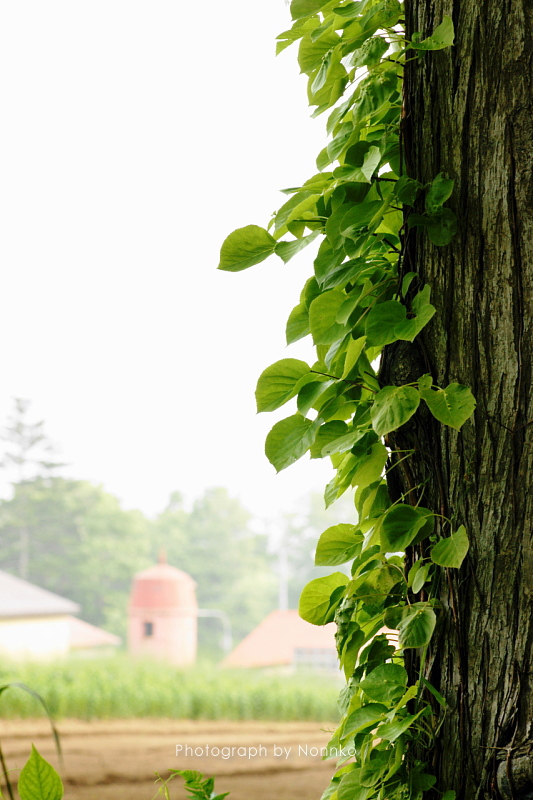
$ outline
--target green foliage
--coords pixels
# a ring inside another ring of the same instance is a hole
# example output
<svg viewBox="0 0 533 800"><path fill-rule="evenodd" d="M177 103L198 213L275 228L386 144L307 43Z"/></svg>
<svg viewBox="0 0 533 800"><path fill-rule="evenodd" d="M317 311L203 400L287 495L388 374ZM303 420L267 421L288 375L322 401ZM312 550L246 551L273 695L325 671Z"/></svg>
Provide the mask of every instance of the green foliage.
<svg viewBox="0 0 533 800"><path fill-rule="evenodd" d="M333 620L334 614L342 596L338 589L344 589L348 581L347 575L337 572L330 575L312 580L303 590L300 598L299 613L304 620L316 625L324 625Z"/></svg>
<svg viewBox="0 0 533 800"><path fill-rule="evenodd" d="M409 386L385 386L376 396L372 408L371 416L373 428L379 436L383 436L392 431L397 429L411 418L418 408L421 396L417 390Z"/></svg>
<svg viewBox="0 0 533 800"><path fill-rule="evenodd" d="M313 377L308 366L305 362L295 359L284 359L268 367L259 378L256 391L257 408L258 412L275 410L297 394L299 389L303 386L302 380L307 376Z"/></svg>
<svg viewBox="0 0 533 800"><path fill-rule="evenodd" d="M0 438L7 443L0 467L9 470L19 482L23 480L28 480L36 476L50 475L54 470L65 465L54 459L56 451L55 445L44 432L44 421L30 422L28 418L28 414L31 404L29 400L21 398L14 398L14 409L12 414L9 418Z"/></svg>
<svg viewBox="0 0 533 800"><path fill-rule="evenodd" d="M18 787L20 800L61 800L63 793L63 787L60 779L55 771L40 755L33 746L31 755L21 772ZM58 755L61 756L61 749L59 735L45 699L33 689L18 681L11 681L0 686L0 694L3 701L7 697L13 697L13 693L8 690L13 689L22 689L22 696L30 697L37 702L39 710L45 714L49 720ZM14 792L9 773L6 767L3 751L0 745L0 765L3 771L3 777L10 800L14 800ZM5 799L0 789L0 798Z"/></svg>
<svg viewBox="0 0 533 800"><path fill-rule="evenodd" d="M230 615L235 638L242 638L275 607L277 584L265 536L256 535L250 528L250 514L223 489L209 489L186 512L178 495L174 495L167 509L154 520L147 520L141 512L124 510L116 498L90 483L59 478L38 478L15 484L12 500L0 501L0 534L3 543L0 568L15 574L19 573L21 531L26 531L29 546L27 557L27 578L34 583L80 604L82 618L126 638L127 602L134 573L156 562L161 546L166 549L168 561L193 575L197 583L197 596L201 607L221 609ZM220 657L221 628L219 620L201 619L199 629L200 649Z"/></svg>
<svg viewBox="0 0 533 800"><path fill-rule="evenodd" d="M420 34L414 34L410 47L419 50L436 50L443 49L454 44L454 29L452 19L448 16L444 16L443 22L433 31L432 35L421 41L420 40Z"/></svg>
<svg viewBox="0 0 533 800"><path fill-rule="evenodd" d="M229 271L240 271L261 262L274 252L276 241L268 232L256 225L250 225L233 232L225 241L221 250L220 268Z"/></svg>
<svg viewBox="0 0 533 800"><path fill-rule="evenodd" d="M443 567L456 568L460 567L469 549L469 544L465 528L462 524L457 531L446 538L439 541L431 550L431 558L433 562Z"/></svg>
<svg viewBox="0 0 533 800"><path fill-rule="evenodd" d="M432 514L426 509L401 503L393 506L383 514L380 529L380 538L383 549L388 552L404 550L417 538L420 530L424 533L424 538L432 532Z"/></svg>
<svg viewBox="0 0 533 800"><path fill-rule="evenodd" d="M41 757L36 749L32 744L32 750L31 755L21 771L18 784L18 788L20 800L60 800L63 796L63 785L59 776L55 770L45 759Z"/></svg>
<svg viewBox="0 0 533 800"><path fill-rule="evenodd" d="M416 648L426 646L430 641L436 622L436 617L433 609L429 603L415 603L408 606L404 607L401 620L398 624L399 637L400 645L404 648Z"/></svg>
<svg viewBox="0 0 533 800"><path fill-rule="evenodd" d="M323 677L302 673L292 676L284 676L244 670L240 671L201 666L185 670L160 662L131 660L117 655L106 659L72 659L48 663L1 663L0 680L16 680L33 687L45 701L46 709L34 694L8 691L2 695L2 718L27 718L47 716L47 710L56 718L103 719L121 718L160 717L179 719L233 720L311 720L326 722L338 719L337 702L338 684L334 681L325 681Z"/></svg>
<svg viewBox="0 0 533 800"><path fill-rule="evenodd" d="M295 414L276 423L268 435L265 444L265 454L269 460L278 472L289 466L301 457L310 447L314 439L315 427L312 421L299 414Z"/></svg>
<svg viewBox="0 0 533 800"><path fill-rule="evenodd" d="M197 771L191 770L170 770L170 774L169 778L165 780L159 777L157 782L162 784L157 794L164 794L165 798L169 798L168 783L177 777L181 777L184 781L184 789L190 793L186 796L191 800L223 800L230 792L218 794L214 792L214 778L204 778L203 774Z"/></svg>
<svg viewBox="0 0 533 800"><path fill-rule="evenodd" d="M18 791L20 800L62 800L64 793L63 785L60 777L54 767L41 756L33 744L31 754L21 771L18 783ZM169 770L169 777L165 779L156 773L156 785L160 784L155 797L162 796L170 800L169 784L177 778L183 778L188 800L224 800L231 792L216 793L214 789L215 778L205 778L203 774L194 770ZM14 796L9 785L10 798ZM0 798L5 797L0 790Z"/></svg>
<svg viewBox="0 0 533 800"><path fill-rule="evenodd" d="M341 523L328 529L322 533L318 542L315 557L315 565L327 565L331 566L341 564L353 559L355 555L359 553L363 539L363 535L359 532L355 526Z"/></svg>
<svg viewBox="0 0 533 800"><path fill-rule="evenodd" d="M407 228L415 228L436 246L447 246L457 231L457 216L445 203L453 199L453 180L441 172L426 187L404 173L399 133L405 59L432 57L428 52L453 45L453 22L448 16L428 35L415 34L411 43L403 38L403 4L397 0L292 0L291 11L294 25L278 37L278 51L298 42L298 65L308 78L308 98L316 116L328 111L327 130L331 140L317 157L318 172L301 186L285 190L290 197L274 216L269 227L275 244L262 233L262 256L295 252L316 236L321 237L313 271L287 324L288 343L310 335L316 348L316 362L310 365L286 359L265 370L258 383L258 408L278 407L296 397L297 412L275 424L266 441L266 454L278 472L309 452L312 458L330 457L336 474L324 490L327 507L353 487L358 520L328 527L319 539L315 563L334 566L352 560L350 580L340 572L314 579L304 588L300 600L300 616L316 625L336 619L338 656L348 682L339 702L344 717L329 746L353 746L354 759L337 771L323 800L363 800L420 798L436 781L412 755L412 743L429 743L438 724L427 693L445 710L446 702L422 676L410 685L403 663L403 649L420 649L421 663L435 627L439 605L436 595L439 566L459 568L469 546L464 526L446 536L450 521L421 506L416 487L391 506L383 473L415 451L390 454L395 431L407 423L415 427L418 408L459 431L476 408L470 389L456 382L439 389L428 374L412 385L384 385L374 364L385 347L399 341L412 342L431 321L435 313L429 289L414 272L405 272L404 255ZM384 626L397 628L400 646L397 653L381 632ZM406 569L404 551L418 545L424 549L412 551L411 570ZM223 246L220 267L227 270L225 249L231 235Z"/></svg>
<svg viewBox="0 0 533 800"><path fill-rule="evenodd" d="M434 417L441 422L448 425L454 429L459 430L467 419L472 415L475 407L475 401L468 387L456 383L452 383L447 387L443 389L437 389L425 388L420 390L421 395L427 404Z"/></svg>
<svg viewBox="0 0 533 800"><path fill-rule="evenodd" d="M123 510L116 498L88 482L56 478L39 478L14 485L13 499L0 502L0 531L3 541L1 568L11 572L18 573L20 529L29 533L28 580L81 604L85 620L124 636L127 601L134 572L149 565L151 548L148 522L140 512Z"/></svg>
<svg viewBox="0 0 533 800"><path fill-rule="evenodd" d="M60 777L54 767L41 756L33 744L31 754L20 773L18 784L18 792L20 800L62 800L64 793L63 785ZM214 792L214 778L204 778L203 774L194 770L169 770L169 777L164 779L156 773L156 784L160 784L156 796L164 796L166 800L170 800L169 783L177 778L182 778L184 782L184 789L188 792L187 797L191 800L223 800L230 792L218 793ZM8 788L10 798L14 797L13 791L9 783ZM0 790L0 798L5 797Z"/></svg>

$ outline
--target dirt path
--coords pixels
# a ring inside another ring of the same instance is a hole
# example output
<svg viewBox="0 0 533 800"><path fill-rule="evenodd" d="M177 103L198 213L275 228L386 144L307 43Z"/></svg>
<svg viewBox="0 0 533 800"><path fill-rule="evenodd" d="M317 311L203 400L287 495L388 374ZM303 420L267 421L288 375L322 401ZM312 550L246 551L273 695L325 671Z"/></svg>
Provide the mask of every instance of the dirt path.
<svg viewBox="0 0 533 800"><path fill-rule="evenodd" d="M232 791L229 800L318 800L333 770L333 762L321 762L320 749L325 745L334 726L322 726L318 723L221 722L161 720L63 721L59 725L65 764L60 770L65 786L65 800L151 800L157 791L154 772L167 776L169 769L194 769L217 777L216 786L217 791ZM0 737L8 768L21 768L28 755L32 741L43 756L59 767L49 729L45 722L24 720L0 722ZM170 786L172 800L186 798L179 780Z"/></svg>

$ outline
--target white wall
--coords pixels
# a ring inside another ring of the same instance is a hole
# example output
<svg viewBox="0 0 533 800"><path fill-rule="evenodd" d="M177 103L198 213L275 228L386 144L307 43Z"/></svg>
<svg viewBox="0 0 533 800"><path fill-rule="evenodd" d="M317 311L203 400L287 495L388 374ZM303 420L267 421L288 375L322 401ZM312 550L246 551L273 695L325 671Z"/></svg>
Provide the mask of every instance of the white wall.
<svg viewBox="0 0 533 800"><path fill-rule="evenodd" d="M69 630L68 615L62 616L36 617L0 620L0 652L5 656L18 659L23 658L40 658L44 659L68 654L69 648Z"/></svg>

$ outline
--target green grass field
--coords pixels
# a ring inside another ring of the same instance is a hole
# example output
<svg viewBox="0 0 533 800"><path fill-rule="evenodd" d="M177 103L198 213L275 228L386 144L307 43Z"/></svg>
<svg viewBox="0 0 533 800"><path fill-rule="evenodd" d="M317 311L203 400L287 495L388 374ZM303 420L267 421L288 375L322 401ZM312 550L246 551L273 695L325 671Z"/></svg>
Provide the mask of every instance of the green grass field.
<svg viewBox="0 0 533 800"><path fill-rule="evenodd" d="M109 659L73 660L50 663L5 664L0 665L0 685L13 681L22 682L42 696L54 718L104 719L110 718L162 717L182 719L274 720L331 721L338 719L337 698L341 684L333 677L297 673L293 675L268 674L249 671L229 671L207 666L182 670L163 663L130 660L125 657L114 657ZM0 694L0 718L21 718L43 716L44 712L38 701L20 689L12 687Z"/></svg>

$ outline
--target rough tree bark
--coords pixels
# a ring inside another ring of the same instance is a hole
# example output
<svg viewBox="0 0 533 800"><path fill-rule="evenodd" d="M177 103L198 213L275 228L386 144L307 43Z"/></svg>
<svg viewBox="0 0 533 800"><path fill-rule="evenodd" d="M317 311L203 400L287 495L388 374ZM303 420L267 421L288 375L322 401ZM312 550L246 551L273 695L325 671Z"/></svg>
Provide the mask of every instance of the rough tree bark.
<svg viewBox="0 0 533 800"><path fill-rule="evenodd" d="M414 268L432 288L432 300L439 312L413 346L390 346L382 370L397 384L429 370L440 386L456 381L470 386L479 403L474 418L458 433L419 414L413 424L402 429L393 444L403 447L413 444L418 449L410 468L399 467L391 489L393 495L422 483L413 495L467 528L472 548L459 574L451 570L442 587L443 613L425 672L452 707L437 738L432 758L440 786L456 789L458 798L533 798L533 494L531 487L533 472L533 7L531 0L405 0L407 38L416 30L427 36L447 13L454 19L456 46L410 62L406 67L404 137L408 175L426 183L442 170L456 181L449 205L458 215L459 233L450 246L433 246L424 234L410 232L406 268Z"/></svg>

